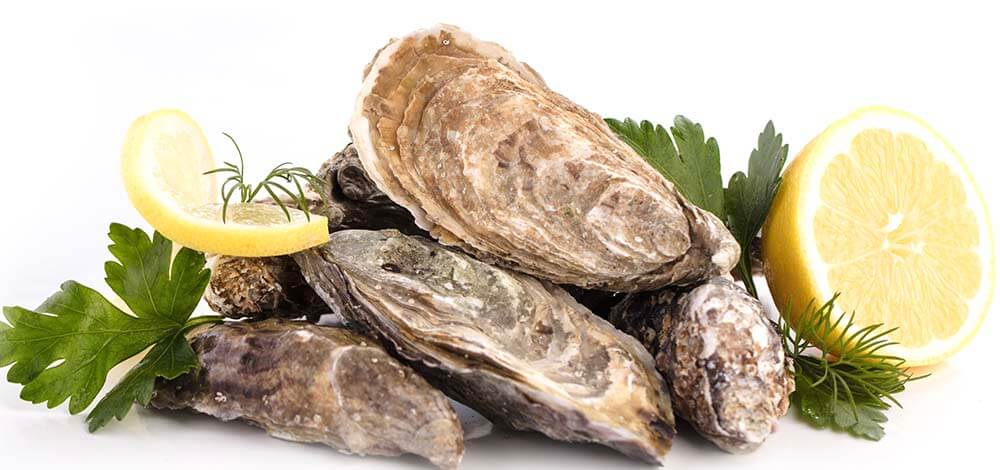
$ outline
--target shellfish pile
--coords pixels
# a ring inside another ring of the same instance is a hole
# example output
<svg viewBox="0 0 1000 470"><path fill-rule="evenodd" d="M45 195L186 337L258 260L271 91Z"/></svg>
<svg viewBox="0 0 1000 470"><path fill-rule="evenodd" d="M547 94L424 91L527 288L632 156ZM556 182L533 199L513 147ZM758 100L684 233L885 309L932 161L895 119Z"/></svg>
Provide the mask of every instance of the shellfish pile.
<svg viewBox="0 0 1000 470"><path fill-rule="evenodd" d="M497 44L481 41L453 26L436 26L389 42L368 65L350 127L353 142L320 170L331 204L324 205L333 233L327 245L280 259L216 259L208 295L211 305L229 317L282 317L248 327L216 326L195 338L203 368L197 377L158 384L155 406L195 409L225 419L247 419L281 438L325 443L348 452L385 455L416 453L445 468L457 467L463 450L454 413L442 408L441 392L504 427L539 432L554 439L602 444L649 463L663 463L675 434L674 413L726 452L748 452L760 446L786 411L791 385L780 342L757 301L728 279L740 249L721 221L691 203L606 127L601 118L548 88L537 72ZM264 392L267 401L218 400L212 392L245 367L244 360L256 365L243 379L267 382L245 385L242 397ZM628 292L610 311L590 311L565 290ZM321 314L340 326L315 326L286 319ZM343 371L368 387L326 374L327 370ZM319 422L293 422L304 415L320 417ZM310 415L302 400L324 409ZM257 268L269 276L243 276ZM312 290L302 293L302 279Z"/></svg>

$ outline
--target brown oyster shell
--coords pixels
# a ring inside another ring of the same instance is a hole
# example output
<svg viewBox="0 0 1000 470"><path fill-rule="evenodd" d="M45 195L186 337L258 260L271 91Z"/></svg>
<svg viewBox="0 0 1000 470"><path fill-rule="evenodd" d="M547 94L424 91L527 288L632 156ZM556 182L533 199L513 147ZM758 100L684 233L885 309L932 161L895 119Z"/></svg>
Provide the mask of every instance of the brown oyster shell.
<svg viewBox="0 0 1000 470"><path fill-rule="evenodd" d="M344 452L363 455L395 456L407 453L422 455L440 468L456 469L464 451L462 428L447 398L410 369L389 355L373 341L344 329L283 320L268 320L254 323L236 322L217 325L195 335L192 344L202 365L198 371L170 381L158 380L151 404L154 408L191 409L226 421L240 419L261 427L274 437L294 441L323 443Z"/></svg>
<svg viewBox="0 0 1000 470"><path fill-rule="evenodd" d="M385 345L451 397L475 409L494 422L517 429L539 431L554 439L600 443L649 462L660 462L670 447L674 426L669 396L650 356L638 342L585 309L561 289L549 283L486 264L421 237L410 237L393 230L375 231L350 230L333 233L326 246L293 255L309 284L352 326L381 339Z"/></svg>
<svg viewBox="0 0 1000 470"><path fill-rule="evenodd" d="M456 245L480 258L558 283L619 291L643 291L671 284L689 284L729 272L738 259L739 247L719 219L693 205L627 145L619 140L599 117L549 89L537 74L497 44L480 41L455 27L441 26L412 33L391 43L377 53L366 74L351 124L351 132L367 174L391 199L413 212L418 224L444 244Z"/></svg>
<svg viewBox="0 0 1000 470"><path fill-rule="evenodd" d="M208 258L211 274L210 283L203 296L210 308L221 315L234 319L295 318L305 317L311 321L317 321L320 316L329 312L329 308L305 281L294 261L287 256L247 258L222 255L213 255Z"/></svg>
<svg viewBox="0 0 1000 470"><path fill-rule="evenodd" d="M764 314L761 304L731 280L719 277L691 290L670 288L655 292L630 295L612 310L610 319L613 324L636 337L654 354L657 367L669 384L673 404L678 415L690 423L698 432L724 450L734 453L745 453L757 449L776 428L779 420L787 412L789 395L794 389L794 379L787 369L781 338Z"/></svg>

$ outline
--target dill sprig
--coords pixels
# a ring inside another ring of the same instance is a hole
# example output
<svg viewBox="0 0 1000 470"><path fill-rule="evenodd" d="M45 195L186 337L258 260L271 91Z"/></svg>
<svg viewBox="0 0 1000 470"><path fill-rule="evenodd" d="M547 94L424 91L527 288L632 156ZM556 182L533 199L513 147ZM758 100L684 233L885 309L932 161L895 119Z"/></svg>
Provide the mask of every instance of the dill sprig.
<svg viewBox="0 0 1000 470"><path fill-rule="evenodd" d="M239 192L239 203L251 203L262 190L266 192L274 203L282 210L289 222L293 219L284 201L278 193L286 195L305 215L307 220L311 220L308 208L308 202L302 182L312 186L322 196L325 183L306 168L293 166L291 162L285 162L274 167L262 181L256 184L245 182L245 166L244 157L238 144L230 134L222 132L235 146L239 159L239 165L229 162L224 162L224 166L204 173L205 176L220 173L228 173L232 174L223 182L220 192L223 200L222 216L224 224L227 219L227 213L231 198ZM287 184L294 185L294 192L284 185ZM327 198L323 197L324 204Z"/></svg>
<svg viewBox="0 0 1000 470"><path fill-rule="evenodd" d="M927 376L913 376L902 358L882 353L885 348L897 344L888 338L897 328L885 329L883 323L860 327L855 324L855 316L845 312L833 317L838 294L819 307L811 301L799 316L794 330L786 321L779 320L779 327L785 341L786 355L793 363L796 388L792 400L806 419L820 428L831 427L844 430L856 436L878 441L884 434L882 424L888 419L883 412L893 406L902 407L893 395L904 390L907 383Z"/></svg>

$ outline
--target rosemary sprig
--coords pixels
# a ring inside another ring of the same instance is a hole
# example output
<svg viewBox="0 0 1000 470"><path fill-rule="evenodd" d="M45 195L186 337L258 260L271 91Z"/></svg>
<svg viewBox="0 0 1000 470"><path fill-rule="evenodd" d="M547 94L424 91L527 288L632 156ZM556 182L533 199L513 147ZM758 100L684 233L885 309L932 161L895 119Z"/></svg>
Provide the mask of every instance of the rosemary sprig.
<svg viewBox="0 0 1000 470"><path fill-rule="evenodd" d="M843 313L833 317L838 294L820 306L811 301L799 316L794 330L787 322L779 319L779 327L785 341L786 355L793 363L796 388L792 401L807 420L818 427L833 427L870 440L878 440L885 434L882 425L887 419L884 412L893 405L902 407L893 395L904 390L907 383L927 376L913 376L900 357L883 354L882 350L896 343L888 338L897 328L885 329L883 323L860 327L855 324L855 315Z"/></svg>
<svg viewBox="0 0 1000 470"><path fill-rule="evenodd" d="M230 134L222 132L233 144L239 156L239 165L229 162L224 162L224 166L205 172L204 175L227 173L231 174L223 183L220 191L223 201L222 217L224 224L227 220L227 214L231 199L238 191L240 203L251 203L263 189L273 201L282 210L289 222L293 219L284 201L277 193L286 194L305 215L307 220L311 220L308 208L308 202L302 182L313 187L321 196L326 205L326 201L324 187L325 183L306 168L291 166L292 162L286 162L274 167L262 181L256 184L248 184L245 180L245 166L243 154L238 144ZM285 186L287 184L294 185L294 192Z"/></svg>

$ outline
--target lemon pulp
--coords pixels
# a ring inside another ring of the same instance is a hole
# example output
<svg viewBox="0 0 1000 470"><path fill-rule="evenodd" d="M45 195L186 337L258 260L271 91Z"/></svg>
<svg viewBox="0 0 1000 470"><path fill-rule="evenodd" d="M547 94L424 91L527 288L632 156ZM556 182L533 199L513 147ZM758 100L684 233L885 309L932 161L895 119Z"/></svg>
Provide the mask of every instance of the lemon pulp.
<svg viewBox="0 0 1000 470"><path fill-rule="evenodd" d="M838 308L855 313L858 325L881 323L897 329L890 338L899 344L886 350L915 365L939 362L965 345L981 324L992 294L993 280L992 238L984 201L957 153L931 128L912 115L885 108L865 108L832 125L804 149L788 169L764 231L765 271L777 304L794 324L801 308L813 298L821 303L839 291Z"/></svg>

